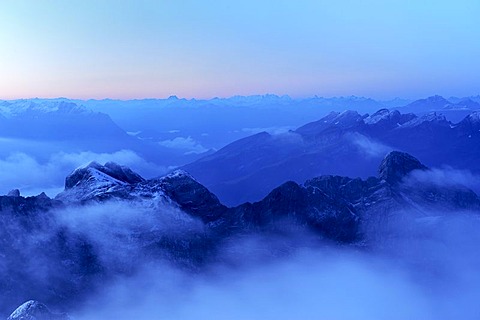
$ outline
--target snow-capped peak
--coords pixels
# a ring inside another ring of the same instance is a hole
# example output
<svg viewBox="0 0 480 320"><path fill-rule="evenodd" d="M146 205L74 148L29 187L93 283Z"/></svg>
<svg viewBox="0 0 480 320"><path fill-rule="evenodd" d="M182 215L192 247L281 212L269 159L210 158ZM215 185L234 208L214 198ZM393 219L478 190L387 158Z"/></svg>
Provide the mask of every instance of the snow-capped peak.
<svg viewBox="0 0 480 320"><path fill-rule="evenodd" d="M373 114L365 118L364 120L366 124L374 124L379 122L383 120L389 119L394 112L398 113L398 111L395 111L391 112L387 109L381 109L379 110Z"/></svg>
<svg viewBox="0 0 480 320"><path fill-rule="evenodd" d="M181 178L186 177L191 179L194 180L195 180L189 173L181 169L177 169L166 175L161 178L170 178L168 179Z"/></svg>
<svg viewBox="0 0 480 320"><path fill-rule="evenodd" d="M7 118L12 118L23 115L32 113L36 114L41 113L61 113L65 114L72 113L88 113L90 112L83 106L78 105L75 103L61 99L46 100L36 99L29 99L27 100L20 100L4 101L0 103L0 115L1 115Z"/></svg>
<svg viewBox="0 0 480 320"><path fill-rule="evenodd" d="M402 125L402 127L414 127L420 125L424 123L430 123L434 122L441 123L448 123L448 122L445 116L441 114L437 114L436 112L431 112L427 114L426 114L421 117L415 118Z"/></svg>
<svg viewBox="0 0 480 320"><path fill-rule="evenodd" d="M51 320L55 319L60 320L66 320L70 319L68 315L64 314L54 314L49 310L47 306L35 300L31 300L24 303L15 310L7 319L8 320Z"/></svg>
<svg viewBox="0 0 480 320"><path fill-rule="evenodd" d="M107 162L103 166L93 160L86 166L78 168L68 176L67 176L65 184L65 189L69 189L80 184L94 184L98 186L107 184L118 185L135 183L145 181L142 177L127 167L119 165L113 162Z"/></svg>

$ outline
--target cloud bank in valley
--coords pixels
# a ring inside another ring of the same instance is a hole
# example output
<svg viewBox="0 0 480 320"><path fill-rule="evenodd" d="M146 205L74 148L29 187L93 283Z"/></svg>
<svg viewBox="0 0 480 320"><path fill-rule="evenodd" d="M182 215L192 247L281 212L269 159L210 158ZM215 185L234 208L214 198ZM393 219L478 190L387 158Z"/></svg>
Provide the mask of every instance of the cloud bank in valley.
<svg viewBox="0 0 480 320"><path fill-rule="evenodd" d="M139 266L139 271L135 276L122 278L110 285L104 287L98 295L93 295L85 307L73 313L76 319L85 320L101 318L130 319L206 319L217 318L240 319L403 319L476 319L480 313L477 298L480 293L480 277L477 271L480 266L480 256L476 249L480 242L480 237L477 233L480 223L478 216L460 213L447 217L432 211L429 220L408 214L388 230L384 230L383 241L368 250L357 247L344 248L322 244L311 247L293 236L266 242L263 237L249 236L234 239L220 249L217 263L197 272L186 271L161 262L148 262ZM274 250L291 253L271 255Z"/></svg>
<svg viewBox="0 0 480 320"><path fill-rule="evenodd" d="M159 142L160 145L168 148L180 150L184 151L184 155L193 154L200 154L209 150L204 146L192 138L193 137L187 136L189 137L176 137L172 139L168 140L164 140Z"/></svg>

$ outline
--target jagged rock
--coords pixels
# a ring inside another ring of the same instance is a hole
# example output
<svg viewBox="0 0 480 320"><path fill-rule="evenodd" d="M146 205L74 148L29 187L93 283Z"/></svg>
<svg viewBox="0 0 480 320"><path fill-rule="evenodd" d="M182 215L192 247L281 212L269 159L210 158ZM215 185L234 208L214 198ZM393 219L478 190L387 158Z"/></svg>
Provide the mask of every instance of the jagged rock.
<svg viewBox="0 0 480 320"><path fill-rule="evenodd" d="M49 210L53 208L61 206L61 202L57 201L51 199L46 196L39 195L33 197L11 196L0 196L0 212L7 211L16 213L20 213L24 215L29 215L36 212L40 211L40 212Z"/></svg>
<svg viewBox="0 0 480 320"><path fill-rule="evenodd" d="M17 308L6 320L68 320L71 318L66 314L55 314L50 311L47 306L37 301L31 300L26 302Z"/></svg>
<svg viewBox="0 0 480 320"><path fill-rule="evenodd" d="M48 200L50 199L46 194L45 192L41 192L39 195L35 196L37 199L41 199L45 200L49 199Z"/></svg>
<svg viewBox="0 0 480 320"><path fill-rule="evenodd" d="M7 195L7 196L12 197L18 197L20 196L20 192L19 189L14 189L10 191L9 191Z"/></svg>
<svg viewBox="0 0 480 320"><path fill-rule="evenodd" d="M385 212L405 207L420 208L423 203L433 206L437 203L447 208L464 208L470 206L477 208L479 201L477 196L469 190L456 188L436 188L432 194L432 187L419 184L414 187L402 185L402 181L414 170L427 170L426 166L407 153L392 151L384 158L378 169L379 175L365 180L334 176L323 176L309 180L302 185L292 182L285 183L271 191L265 198L252 204L248 203L232 208L228 208L221 204L217 197L186 172L178 170L164 177L150 180L135 179L133 183L127 183L125 179L121 181L107 174L108 170L97 164L91 165L86 169L100 171L103 175L86 174L81 177L77 175L76 184L72 187L65 186L65 191L56 198L61 199L73 193L76 201L84 201L116 199L125 199L174 204L187 213L219 228L241 230L267 229L278 228L278 223L286 219L298 226L312 228L326 237L336 241L351 242L358 238L358 228L360 223L374 211ZM86 170L80 168L73 175ZM132 171L131 175L136 176Z"/></svg>
<svg viewBox="0 0 480 320"><path fill-rule="evenodd" d="M386 132L393 129L398 127L418 117L412 113L402 114L397 110L391 111L387 109L381 109L369 116L364 119L364 123L371 127L368 131L382 132Z"/></svg>
<svg viewBox="0 0 480 320"><path fill-rule="evenodd" d="M113 162L108 162L102 166L96 162L92 162L83 168L80 168L76 170L66 178L65 185L65 189L70 189L75 186L81 183L87 182L91 179L99 179L99 175L101 176L102 173L107 176L113 178L109 181L121 182L130 184L140 182L145 180L142 177L128 168L117 164Z"/></svg>
<svg viewBox="0 0 480 320"><path fill-rule="evenodd" d="M182 170L177 170L171 174L159 179L155 179L149 182L151 184L160 184L163 190L168 197L176 202L180 207L183 210L194 216L199 217L206 222L213 221L223 214L226 208L220 202L217 197L206 188L195 180L192 176Z"/></svg>
<svg viewBox="0 0 480 320"><path fill-rule="evenodd" d="M473 112L462 120L458 125L458 127L462 129L461 132L465 134L466 136L479 135L480 133L480 113L478 110L477 112Z"/></svg>
<svg viewBox="0 0 480 320"><path fill-rule="evenodd" d="M417 159L406 153L396 151L392 151L385 157L380 165L379 170L379 178L391 184L395 184L400 182L405 176L414 170L425 170L428 168L419 162Z"/></svg>
<svg viewBox="0 0 480 320"><path fill-rule="evenodd" d="M65 178L65 191L56 196L56 199L67 203L76 202L85 202L93 199L100 200L104 200L109 198L110 193L115 193L118 197L122 197L126 199L130 197L129 191L121 187L128 186L145 181L142 177L128 168L109 161L105 165L101 165L96 162L91 162L86 166L77 169Z"/></svg>

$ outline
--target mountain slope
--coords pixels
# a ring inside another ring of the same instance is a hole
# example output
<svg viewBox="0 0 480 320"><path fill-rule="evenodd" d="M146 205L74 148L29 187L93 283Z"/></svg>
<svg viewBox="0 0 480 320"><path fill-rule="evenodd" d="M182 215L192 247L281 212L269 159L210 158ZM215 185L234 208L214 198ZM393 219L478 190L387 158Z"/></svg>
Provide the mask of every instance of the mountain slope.
<svg viewBox="0 0 480 320"><path fill-rule="evenodd" d="M365 178L375 173L376 169L375 163L381 160L383 154L391 150L399 150L413 154L430 166L440 167L445 165L480 173L480 165L477 160L480 154L480 138L477 133L475 120L478 116L478 112L473 113L457 124L450 123L444 116L435 113L431 113L420 116L382 109L371 115L361 115L354 111L333 112L321 119L284 134L277 135L262 133L234 142L215 153L182 167L216 194L226 204L233 205L248 201L256 201L265 196L269 190L280 183L290 180L300 182L319 175L330 174Z"/></svg>
<svg viewBox="0 0 480 320"><path fill-rule="evenodd" d="M16 153L23 153L42 161L51 158L54 154L91 152L96 153L111 153L128 150L133 152L146 161L159 167L169 167L178 166L193 161L200 156L196 153L187 153L183 150L173 148L129 134L112 120L110 116L104 113L92 111L81 105L74 103L67 99L44 100L40 99L30 99L27 100L0 101L0 153L0 157L6 157Z"/></svg>
<svg viewBox="0 0 480 320"><path fill-rule="evenodd" d="M422 115L433 112L443 113L450 121L458 122L470 113L476 111L480 111L480 104L471 98L449 98L448 100L443 97L436 95L424 99L420 99L401 107L397 107L398 110L404 113L412 112L418 115Z"/></svg>
<svg viewBox="0 0 480 320"><path fill-rule="evenodd" d="M70 318L65 314L55 314L50 311L45 305L36 301L31 300L26 302L17 308L6 320L69 320Z"/></svg>
<svg viewBox="0 0 480 320"><path fill-rule="evenodd" d="M56 199L70 204L114 200L124 200L174 204L187 213L216 228L222 225L225 229L250 230L275 228L276 221L286 219L295 225L312 228L331 240L351 242L356 240L358 224L373 211L377 214L393 210L391 208L418 210L423 207L427 208L436 207L443 210L458 209L479 210L480 200L473 191L457 185L441 186L425 181L413 181L406 179L414 172L429 172L428 168L415 158L406 153L393 151L383 158L378 169L378 177L370 177L366 180L329 175L317 177L300 184L290 181L285 183L274 189L263 200L253 203L247 203L234 207L227 207L221 204L217 197L184 171L177 171L159 179L145 180L131 172L135 179L129 182L120 181L112 177L118 174L114 170L104 176L89 173L94 170L106 173L113 164L107 163L104 167L94 163L84 168L78 169L68 177L65 191L59 194ZM118 170L126 171L126 168L115 165ZM73 179L76 184L70 183Z"/></svg>

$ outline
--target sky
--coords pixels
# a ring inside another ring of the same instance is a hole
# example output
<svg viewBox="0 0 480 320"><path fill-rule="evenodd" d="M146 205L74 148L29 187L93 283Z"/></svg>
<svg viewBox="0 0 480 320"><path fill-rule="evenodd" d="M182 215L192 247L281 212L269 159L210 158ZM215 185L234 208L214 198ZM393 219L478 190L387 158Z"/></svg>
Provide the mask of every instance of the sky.
<svg viewBox="0 0 480 320"><path fill-rule="evenodd" d="M122 1L118 0L7 0L0 2L0 99L40 97L97 98L160 98L172 95L189 98L207 98L270 93L295 97L355 95L386 99L396 97L415 98L438 94L446 96L466 96L480 94L480 0L446 0L338 0L332 1L316 0L245 0L241 1L197 0Z"/></svg>

